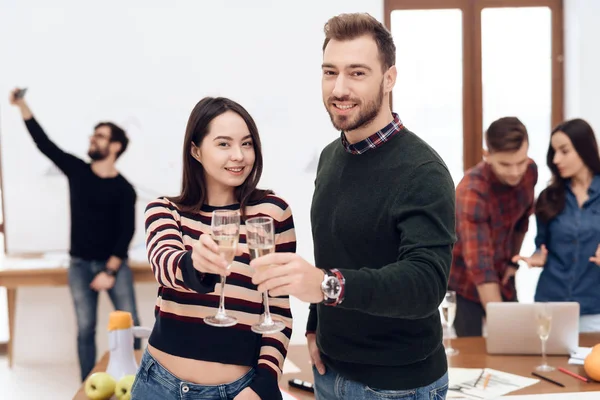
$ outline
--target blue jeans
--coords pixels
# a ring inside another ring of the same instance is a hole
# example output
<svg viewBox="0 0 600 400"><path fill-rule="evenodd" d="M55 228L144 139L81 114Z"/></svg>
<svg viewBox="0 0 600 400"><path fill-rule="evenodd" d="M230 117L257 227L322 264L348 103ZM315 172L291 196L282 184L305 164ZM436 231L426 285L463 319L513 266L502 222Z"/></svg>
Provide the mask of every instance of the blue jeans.
<svg viewBox="0 0 600 400"><path fill-rule="evenodd" d="M423 387L405 390L387 390L372 388L361 383L349 380L340 375L327 366L325 375L320 375L313 365L313 372L315 383L315 394L316 400L394 400L398 399L407 400L445 400L448 389L448 377L447 373L439 379L431 384Z"/></svg>
<svg viewBox="0 0 600 400"><path fill-rule="evenodd" d="M131 390L131 400L225 400L231 400L250 384L255 374L255 370L251 369L243 376L235 381L227 384L215 385L203 385L187 382L180 379L175 376L156 361L146 349L143 356Z"/></svg>
<svg viewBox="0 0 600 400"><path fill-rule="evenodd" d="M97 320L97 313L98 293L89 286L96 274L105 269L105 261L90 261L72 257L70 262L69 273L69 284L75 310L77 323L77 347L80 366L81 380L84 381L96 363L96 344L95 340ZM135 299L132 271L124 260L117 273L114 286L108 290L108 294L115 309L131 312L135 326L139 325L139 319ZM140 349L140 339L135 339L135 349Z"/></svg>

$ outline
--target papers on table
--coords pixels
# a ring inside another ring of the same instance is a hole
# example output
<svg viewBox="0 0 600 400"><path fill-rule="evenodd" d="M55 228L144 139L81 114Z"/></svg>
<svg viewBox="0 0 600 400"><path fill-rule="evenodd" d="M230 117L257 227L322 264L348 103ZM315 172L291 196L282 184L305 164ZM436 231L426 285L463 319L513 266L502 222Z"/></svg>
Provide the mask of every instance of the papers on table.
<svg viewBox="0 0 600 400"><path fill-rule="evenodd" d="M145 243L136 246L132 246L129 250L128 255L128 257L130 261L139 262L148 262L148 252L147 254Z"/></svg>
<svg viewBox="0 0 600 400"><path fill-rule="evenodd" d="M506 399L515 400L571 400L575 399L580 400L596 400L600 398L600 392L579 392L575 393L571 392L571 393L544 394L534 395L526 395L508 396L502 397L502 400Z"/></svg>
<svg viewBox="0 0 600 400"><path fill-rule="evenodd" d="M294 364L293 362L286 358L284 362L283 370L283 374L294 373L301 372L301 369Z"/></svg>
<svg viewBox="0 0 600 400"><path fill-rule="evenodd" d="M283 390L281 390L283 400L298 400L297 398L293 396L289 393Z"/></svg>
<svg viewBox="0 0 600 400"><path fill-rule="evenodd" d="M449 368L449 388L447 396L448 399L464 399L471 400L494 399L498 397L509 393L532 385L540 381L538 380L520 376L492 369Z"/></svg>
<svg viewBox="0 0 600 400"><path fill-rule="evenodd" d="M571 356L568 362L569 364L578 365L583 365L584 363L585 358L589 355L592 349L588 347L578 347L575 351L571 353Z"/></svg>

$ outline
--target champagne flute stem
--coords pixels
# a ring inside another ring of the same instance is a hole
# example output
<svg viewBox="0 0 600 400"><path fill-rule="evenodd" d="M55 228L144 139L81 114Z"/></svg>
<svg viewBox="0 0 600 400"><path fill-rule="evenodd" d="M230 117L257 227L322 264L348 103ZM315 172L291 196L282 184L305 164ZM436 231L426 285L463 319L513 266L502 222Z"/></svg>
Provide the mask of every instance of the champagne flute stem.
<svg viewBox="0 0 600 400"><path fill-rule="evenodd" d="M546 346L546 339L543 339L541 340L542 344L542 365L545 366L547 365Z"/></svg>
<svg viewBox="0 0 600 400"><path fill-rule="evenodd" d="M273 322L271 317L269 305L268 292L265 291L263 294L263 298L265 310L264 315L264 324L267 325L273 325Z"/></svg>
<svg viewBox="0 0 600 400"><path fill-rule="evenodd" d="M448 337L447 339L448 343L448 347L446 348L451 349L452 349L451 344L451 339L449 334L448 333Z"/></svg>
<svg viewBox="0 0 600 400"><path fill-rule="evenodd" d="M219 309L218 307L217 317L222 317L226 316L224 304L224 290L226 277L221 275L220 280L220 288L221 288L220 292Z"/></svg>

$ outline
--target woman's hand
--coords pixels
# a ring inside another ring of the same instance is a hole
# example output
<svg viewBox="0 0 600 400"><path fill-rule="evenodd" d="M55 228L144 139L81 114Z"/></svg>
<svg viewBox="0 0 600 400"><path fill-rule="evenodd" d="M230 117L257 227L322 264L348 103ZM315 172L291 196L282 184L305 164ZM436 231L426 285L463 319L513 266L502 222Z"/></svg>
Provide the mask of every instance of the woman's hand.
<svg viewBox="0 0 600 400"><path fill-rule="evenodd" d="M192 246L192 261L195 269L202 273L206 273L215 274L223 276L227 276L231 273L228 269L228 264L223 255L219 253L219 247L209 234L202 234L199 239ZM236 255L241 255L242 251L238 246L236 250Z"/></svg>
<svg viewBox="0 0 600 400"><path fill-rule="evenodd" d="M517 255L513 256L512 262L516 263L520 260L526 262L529 267L543 267L547 260L548 251L545 245L541 245L540 251L536 252L532 256L528 257ZM598 250L597 253L598 255Z"/></svg>
<svg viewBox="0 0 600 400"><path fill-rule="evenodd" d="M595 255L589 258L590 263L591 262L593 262L597 265L600 266L600 244L599 244L596 250Z"/></svg>

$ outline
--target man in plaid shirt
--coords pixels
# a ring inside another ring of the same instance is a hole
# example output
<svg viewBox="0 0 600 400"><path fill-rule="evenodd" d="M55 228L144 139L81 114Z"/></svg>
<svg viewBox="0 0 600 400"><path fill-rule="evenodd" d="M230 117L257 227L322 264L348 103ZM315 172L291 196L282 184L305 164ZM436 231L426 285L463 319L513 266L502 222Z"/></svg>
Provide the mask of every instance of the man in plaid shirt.
<svg viewBox="0 0 600 400"><path fill-rule="evenodd" d="M513 255L518 254L529 225L529 218L533 211L534 189L538 176L536 164L527 155L529 145L527 129L516 117L505 117L493 122L485 133L485 139L488 150L484 152L484 160L466 172L456 189L456 227L457 241L453 250L453 258L448 288L457 292L457 311L454 326L458 336L481 336L485 308L488 302L516 301L516 292L514 278L518 266L510 261Z"/></svg>

